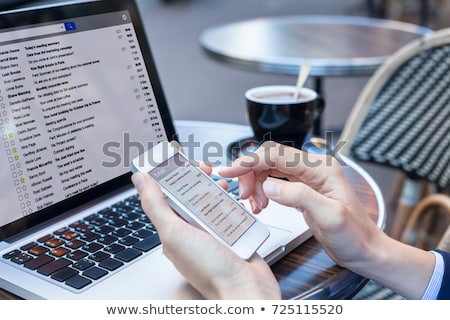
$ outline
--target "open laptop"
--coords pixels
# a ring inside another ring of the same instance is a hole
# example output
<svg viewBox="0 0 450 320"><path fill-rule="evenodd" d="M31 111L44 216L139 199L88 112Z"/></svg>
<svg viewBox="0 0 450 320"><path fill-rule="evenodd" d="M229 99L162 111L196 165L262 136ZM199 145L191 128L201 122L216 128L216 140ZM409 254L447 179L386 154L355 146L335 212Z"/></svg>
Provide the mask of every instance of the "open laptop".
<svg viewBox="0 0 450 320"><path fill-rule="evenodd" d="M157 232L141 210L138 197L130 181L130 161L150 144L177 137L151 54L137 6L133 0L106 0L70 3L60 6L36 8L0 14L0 181L2 188L0 199L0 287L26 299L188 299L201 297L183 278L163 254ZM271 236L258 251L269 263L273 263L308 238L311 234L298 211L272 204L260 217L271 228Z"/></svg>

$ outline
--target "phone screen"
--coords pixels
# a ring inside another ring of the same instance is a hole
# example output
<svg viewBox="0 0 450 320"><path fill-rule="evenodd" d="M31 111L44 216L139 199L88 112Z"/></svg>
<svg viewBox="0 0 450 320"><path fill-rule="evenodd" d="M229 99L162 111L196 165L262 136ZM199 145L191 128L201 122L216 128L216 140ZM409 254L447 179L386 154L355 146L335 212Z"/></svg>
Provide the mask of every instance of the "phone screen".
<svg viewBox="0 0 450 320"><path fill-rule="evenodd" d="M150 171L149 174L159 182L161 186L175 198L191 211L202 221L207 225L229 245L233 245L247 229L257 220L248 213L219 186L192 165L188 159L177 153Z"/></svg>

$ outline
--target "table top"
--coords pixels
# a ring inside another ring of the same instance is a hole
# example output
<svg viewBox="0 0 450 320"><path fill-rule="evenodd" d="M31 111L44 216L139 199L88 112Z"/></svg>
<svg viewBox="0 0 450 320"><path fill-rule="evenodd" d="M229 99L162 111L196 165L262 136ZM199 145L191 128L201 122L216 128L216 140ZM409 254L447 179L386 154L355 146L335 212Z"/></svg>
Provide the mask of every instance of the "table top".
<svg viewBox="0 0 450 320"><path fill-rule="evenodd" d="M362 277L336 265L328 256L321 245L312 237L306 241L283 258L272 265L272 269L279 282L284 299L347 299L352 297L367 280ZM209 162L220 161L224 165L231 162L227 155L227 147L231 142L251 136L252 132L249 126L222 123L198 121L176 121L175 125L179 134L179 139L189 156L201 161L205 160L202 155L209 154L208 158ZM365 208L379 227L383 228L386 220L384 204L381 192L372 178L357 164L349 160L348 166L342 167ZM0 289L0 299L20 299L18 297Z"/></svg>
<svg viewBox="0 0 450 320"><path fill-rule="evenodd" d="M272 265L272 269L279 282L284 299L347 299L353 296L367 280L362 277L336 265L329 257L315 238L313 236L279 261ZM249 126L216 122L194 121L176 121L175 125L179 134L179 140L190 157L193 157L199 161L220 162L225 165L232 162L227 156L227 147L233 142L253 136ZM377 185L370 175L357 164L347 159L349 165L343 167L345 173L367 211L380 228L384 228L386 217L383 196ZM202 157L206 154L210 155L206 158Z"/></svg>
<svg viewBox="0 0 450 320"><path fill-rule="evenodd" d="M382 19L352 16L299 15L293 16L258 17L258 18L211 27L202 32L199 39L202 47L210 56L218 60L251 70L283 74L297 75L304 58L310 60L312 65L310 76L367 76L372 74L382 63L386 57L390 55L402 46L419 37L433 31L427 28L408 23Z"/></svg>

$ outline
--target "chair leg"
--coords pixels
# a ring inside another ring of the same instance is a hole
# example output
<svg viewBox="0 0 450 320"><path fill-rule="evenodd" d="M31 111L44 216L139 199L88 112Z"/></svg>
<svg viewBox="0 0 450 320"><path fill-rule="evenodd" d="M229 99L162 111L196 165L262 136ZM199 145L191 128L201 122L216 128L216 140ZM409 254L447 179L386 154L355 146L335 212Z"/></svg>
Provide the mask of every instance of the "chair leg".
<svg viewBox="0 0 450 320"><path fill-rule="evenodd" d="M436 7L434 8L436 16L437 24L436 28L441 29L439 28L444 28L450 26L448 22L448 18L450 15L450 1L446 0L436 0Z"/></svg>
<svg viewBox="0 0 450 320"><path fill-rule="evenodd" d="M396 178L392 192L387 200L387 204L386 209L388 213L386 225L386 231L389 235L390 234L393 227L392 227L395 220L395 214L392 214L398 211L399 200L401 196L404 183L406 175L402 173L399 173Z"/></svg>
<svg viewBox="0 0 450 320"><path fill-rule="evenodd" d="M400 240L402 232L409 217L414 208L421 199L421 195L422 185L421 181L414 180L409 178L405 178L402 188L392 225L390 236L395 239Z"/></svg>
<svg viewBox="0 0 450 320"><path fill-rule="evenodd" d="M386 7L387 15L386 13L387 18L395 20L402 20L404 12L405 0L388 0L387 3Z"/></svg>
<svg viewBox="0 0 450 320"><path fill-rule="evenodd" d="M398 204L398 200L399 200L402 193L403 186L405 182L406 177L404 173L400 173L396 178L395 184L391 195L388 202L389 208L391 208L395 209L395 208Z"/></svg>
<svg viewBox="0 0 450 320"><path fill-rule="evenodd" d="M409 217L413 209L413 206L404 204L399 204L399 205L395 213L395 217L392 226L390 233L390 235L393 239L400 240L400 237L405 224L405 223Z"/></svg>

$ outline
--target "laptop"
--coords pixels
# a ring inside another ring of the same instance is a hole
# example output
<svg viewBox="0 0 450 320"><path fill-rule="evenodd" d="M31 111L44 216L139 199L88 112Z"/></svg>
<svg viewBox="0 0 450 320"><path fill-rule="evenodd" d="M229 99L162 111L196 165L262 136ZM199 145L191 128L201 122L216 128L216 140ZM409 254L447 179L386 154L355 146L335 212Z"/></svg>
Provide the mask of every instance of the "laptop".
<svg viewBox="0 0 450 320"><path fill-rule="evenodd" d="M7 12L0 15L0 159L2 192L0 198L0 287L25 299L198 299L203 298L185 280L163 254L157 231L141 210L138 196L130 181L130 162L150 144L178 137L166 102L137 6L133 0L105 0L72 3ZM272 264L312 235L298 211L272 204L259 218L270 227L271 235L258 252Z"/></svg>

